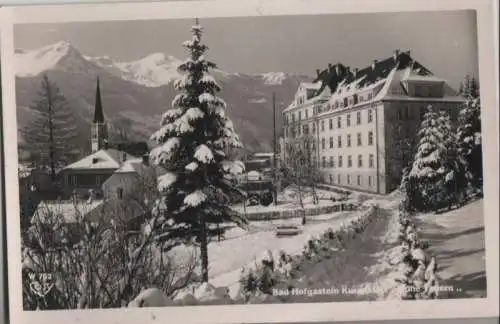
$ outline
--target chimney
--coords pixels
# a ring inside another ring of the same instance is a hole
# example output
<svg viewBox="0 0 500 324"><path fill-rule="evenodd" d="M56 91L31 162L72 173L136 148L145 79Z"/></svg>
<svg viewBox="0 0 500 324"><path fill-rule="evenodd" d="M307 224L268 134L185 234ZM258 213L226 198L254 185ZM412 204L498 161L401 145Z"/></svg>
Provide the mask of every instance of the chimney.
<svg viewBox="0 0 500 324"><path fill-rule="evenodd" d="M149 166L149 154L147 153L143 155L142 158L142 162L145 166Z"/></svg>
<svg viewBox="0 0 500 324"><path fill-rule="evenodd" d="M334 67L336 67L336 74L339 75L341 74L340 68L340 64L338 64Z"/></svg>
<svg viewBox="0 0 500 324"><path fill-rule="evenodd" d="M320 73L320 69L316 69L316 73L319 78Z"/></svg>
<svg viewBox="0 0 500 324"><path fill-rule="evenodd" d="M356 78L358 74L358 68L354 68L354 74Z"/></svg>
<svg viewBox="0 0 500 324"><path fill-rule="evenodd" d="M398 50L397 48L395 51L394 49L393 57L395 61L398 59L400 52L399 48Z"/></svg>
<svg viewBox="0 0 500 324"><path fill-rule="evenodd" d="M374 61L373 59L372 68L374 71L376 67L376 65L378 62L379 61L375 59Z"/></svg>
<svg viewBox="0 0 500 324"><path fill-rule="evenodd" d="M124 163L127 159L127 155L126 152L122 152L122 160Z"/></svg>
<svg viewBox="0 0 500 324"><path fill-rule="evenodd" d="M330 64L329 62L328 67L329 72L332 72L332 69L333 67L331 63Z"/></svg>

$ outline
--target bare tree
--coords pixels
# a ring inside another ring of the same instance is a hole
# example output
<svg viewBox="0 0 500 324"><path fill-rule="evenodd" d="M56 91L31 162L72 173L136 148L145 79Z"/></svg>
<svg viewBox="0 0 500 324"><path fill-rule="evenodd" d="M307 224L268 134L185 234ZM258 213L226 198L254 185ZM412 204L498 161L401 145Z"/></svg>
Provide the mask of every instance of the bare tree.
<svg viewBox="0 0 500 324"><path fill-rule="evenodd" d="M157 191L155 185L155 177L142 174L135 188L120 200L105 201L97 207L93 206L94 201L69 203L70 209L61 202L54 208L40 208L33 217L32 226L23 234L23 296L25 309L43 308L48 309L102 308L119 307L127 303L145 288L156 287L170 295L197 279L195 272L197 256L193 254L181 264L175 264L168 252L180 243L169 241L158 242L159 230L158 219L162 215L153 216L150 210ZM36 275L41 273L52 274L56 283L49 293L43 297L38 296L29 288Z"/></svg>
<svg viewBox="0 0 500 324"><path fill-rule="evenodd" d="M312 194L313 204L317 204L319 201L316 185L321 176L318 164L313 157L314 138L311 136L304 136L293 141L288 142L285 146L287 161L285 161L284 172L284 177L297 188L297 198L300 206L305 215L304 197L308 194Z"/></svg>

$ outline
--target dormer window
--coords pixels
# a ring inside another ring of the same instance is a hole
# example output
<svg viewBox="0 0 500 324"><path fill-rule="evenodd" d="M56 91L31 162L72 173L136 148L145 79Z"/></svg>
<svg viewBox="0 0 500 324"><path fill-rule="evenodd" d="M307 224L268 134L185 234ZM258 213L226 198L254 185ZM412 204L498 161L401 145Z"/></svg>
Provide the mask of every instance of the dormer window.
<svg viewBox="0 0 500 324"><path fill-rule="evenodd" d="M348 98L344 98L343 103L344 107L347 107L348 105Z"/></svg>
<svg viewBox="0 0 500 324"><path fill-rule="evenodd" d="M92 164L97 164L99 160L99 159L95 157L93 158L92 159Z"/></svg>
<svg viewBox="0 0 500 324"><path fill-rule="evenodd" d="M355 95L354 93L353 98L354 105L358 104L358 97L356 93Z"/></svg>

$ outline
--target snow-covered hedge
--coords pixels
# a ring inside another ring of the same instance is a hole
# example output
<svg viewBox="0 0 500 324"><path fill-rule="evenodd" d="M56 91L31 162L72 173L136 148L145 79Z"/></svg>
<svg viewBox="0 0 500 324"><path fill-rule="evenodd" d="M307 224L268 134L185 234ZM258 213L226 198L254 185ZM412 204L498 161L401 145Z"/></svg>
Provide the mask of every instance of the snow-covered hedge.
<svg viewBox="0 0 500 324"><path fill-rule="evenodd" d="M428 242L420 240L415 224L410 217L401 204L398 216L399 234L398 238L400 244L392 251L391 258L391 264L395 269L395 278L396 284L388 295L388 299L433 299L438 297L439 287L438 279L436 273L437 264L435 258L430 256L426 251L428 247Z"/></svg>
<svg viewBox="0 0 500 324"><path fill-rule="evenodd" d="M247 303L257 303L256 298L262 302L278 302L281 300L272 294L272 289L278 287L281 289L289 289L293 288L293 283L300 273L305 264L312 261L317 262L334 257L335 253L345 248L345 244L350 240L354 239L358 234L362 233L373 220L376 214L377 206L372 205L362 212L359 217L337 230L330 228L320 235L316 236L311 236L306 243L301 253L296 255L290 255L282 251L273 251L269 250L260 258L256 260L253 264L242 269L240 280L240 291L243 298Z"/></svg>

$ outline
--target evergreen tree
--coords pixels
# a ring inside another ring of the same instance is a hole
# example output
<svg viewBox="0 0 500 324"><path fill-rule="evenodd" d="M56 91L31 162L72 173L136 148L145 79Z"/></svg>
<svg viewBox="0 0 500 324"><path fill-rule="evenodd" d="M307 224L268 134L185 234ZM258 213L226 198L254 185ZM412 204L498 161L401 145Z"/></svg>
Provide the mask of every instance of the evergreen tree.
<svg viewBox="0 0 500 324"><path fill-rule="evenodd" d="M36 116L32 122L27 125L22 131L25 139L26 145L31 154L32 160L39 166L50 168L52 179L55 179L56 169L70 162L76 158L80 152L76 143L77 135L75 120L64 96L60 91L56 84L50 81L48 77L44 74L41 84L41 88L38 94L38 99L35 100L31 107Z"/></svg>
<svg viewBox="0 0 500 324"><path fill-rule="evenodd" d="M458 154L461 160L466 166L470 176L471 185L479 189L482 184L482 157L481 134L480 104L479 87L474 77L466 76L461 87L461 95L465 98L465 102L462 107L459 114L457 131L457 135Z"/></svg>
<svg viewBox="0 0 500 324"><path fill-rule="evenodd" d="M163 167L167 172L158 178L161 197L156 203L152 213L161 213L162 226L160 239L185 243L195 242L200 244L202 268L202 280L208 282L208 241L211 234L210 225L231 221L241 224L245 222L229 206L230 196L237 191L232 180L236 176L244 171L243 162L233 160L225 154L224 147L240 148L242 145L232 123L225 113L226 103L215 94L221 90L214 78L207 73L217 65L206 60L204 55L208 48L200 42L203 30L196 19L196 25L192 27L192 39L184 42L183 46L187 48L191 55L177 68L185 75L175 82L175 88L180 92L172 102L172 108L163 115L160 129L151 138L158 144L151 152L152 162Z"/></svg>
<svg viewBox="0 0 500 324"><path fill-rule="evenodd" d="M419 140L416 153L408 176L405 180L408 188L413 189L405 194L410 196L408 200L412 202L414 209L419 210L437 209L446 199L447 194L446 179L451 171L448 165L448 151L446 145L450 143L450 136L448 123L449 119L444 114L440 115L433 107L429 106L423 120L418 134Z"/></svg>

